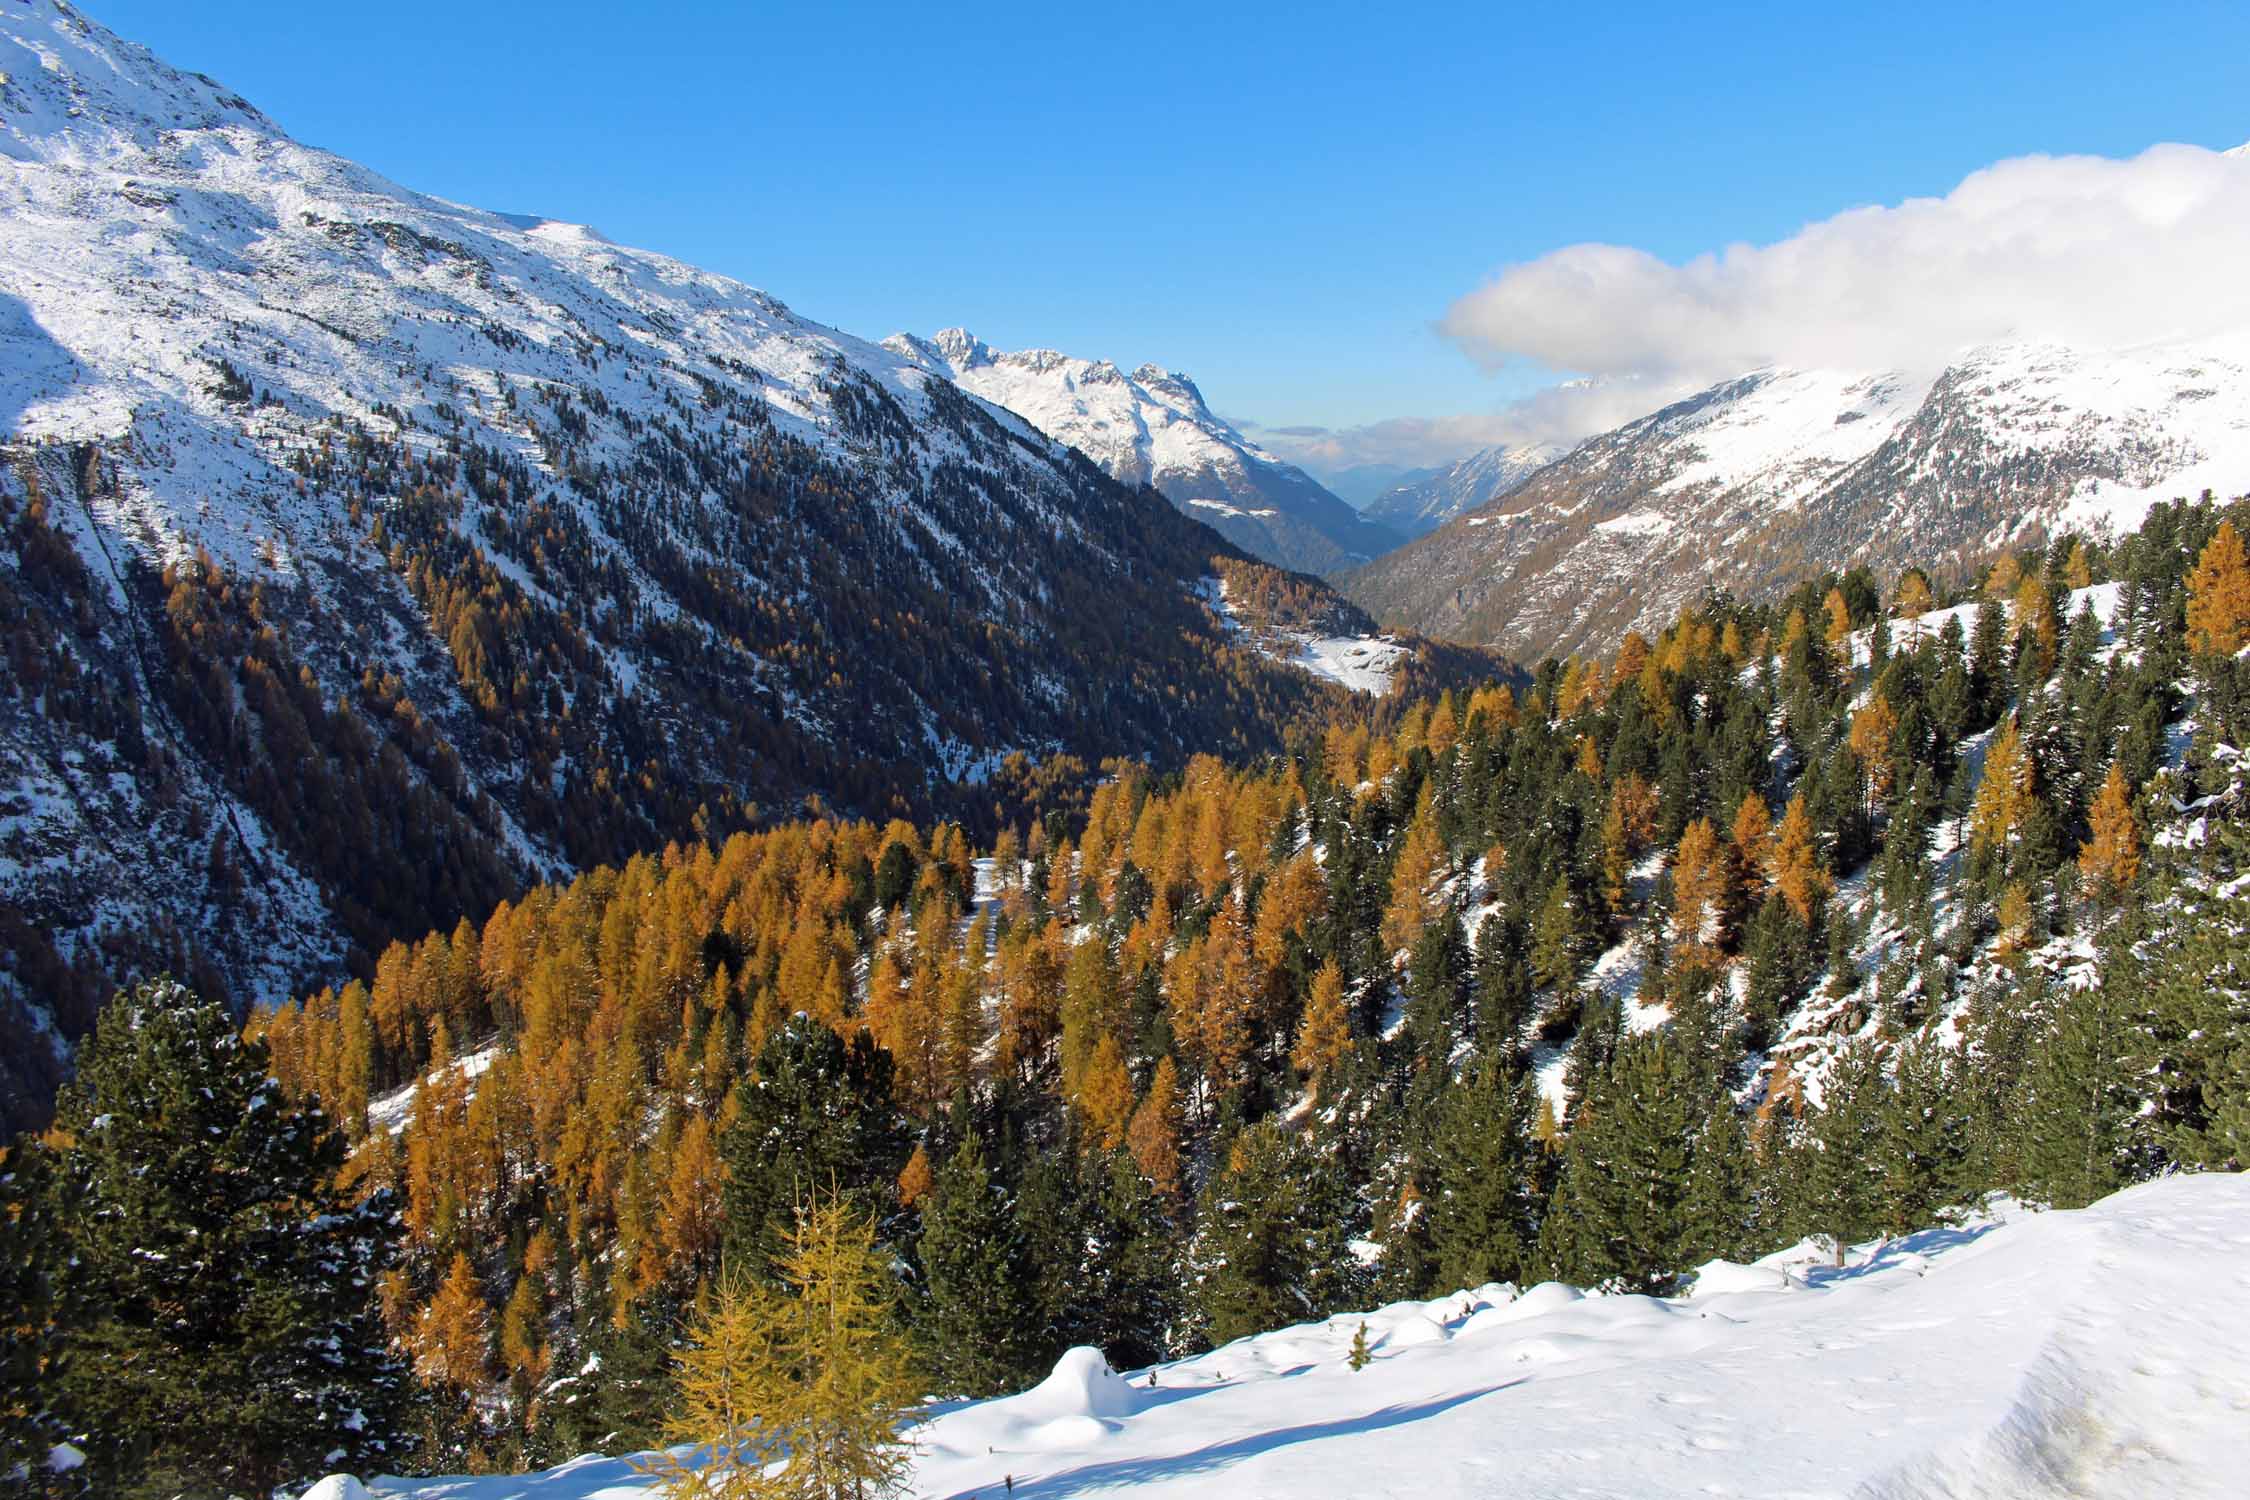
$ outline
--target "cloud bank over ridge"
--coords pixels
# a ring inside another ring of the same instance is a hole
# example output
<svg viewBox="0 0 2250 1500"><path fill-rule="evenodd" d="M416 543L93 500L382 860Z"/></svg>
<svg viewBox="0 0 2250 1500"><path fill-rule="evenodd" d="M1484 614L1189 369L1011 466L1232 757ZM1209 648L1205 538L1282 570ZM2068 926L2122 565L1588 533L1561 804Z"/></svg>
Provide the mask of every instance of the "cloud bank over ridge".
<svg viewBox="0 0 2250 1500"><path fill-rule="evenodd" d="M1488 369L1525 362L1578 377L1490 412L1438 418L1407 418L1275 442L1333 464L1361 459L1425 462L1464 443L1573 442L1736 374L1769 366L1934 373L1965 347L1998 340L2047 340L2084 348L2122 348L2250 329L2250 149L2221 152L2186 145L2159 145L2130 158L2027 155L1976 171L1945 195L1844 211L1769 245L1736 244L1676 266L1631 246L1575 244L1504 269L1448 309L1438 329Z"/></svg>

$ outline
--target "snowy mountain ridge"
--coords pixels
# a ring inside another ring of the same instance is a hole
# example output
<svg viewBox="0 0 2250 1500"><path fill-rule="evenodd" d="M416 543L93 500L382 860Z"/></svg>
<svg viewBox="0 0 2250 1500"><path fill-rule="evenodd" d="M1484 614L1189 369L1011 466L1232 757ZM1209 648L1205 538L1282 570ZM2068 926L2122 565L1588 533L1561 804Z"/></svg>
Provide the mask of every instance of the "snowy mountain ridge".
<svg viewBox="0 0 2250 1500"><path fill-rule="evenodd" d="M1393 487L1368 504L1365 514L1413 538L1424 535L1466 511L1487 504L1516 490L1540 469L1564 455L1569 450L1558 444L1503 444L1484 449L1459 460L1433 476Z"/></svg>
<svg viewBox="0 0 2250 1500"><path fill-rule="evenodd" d="M2217 330L2199 339L2110 351L2028 341L1965 349L1936 374L1767 368L1725 382L1586 442L1433 534L1351 575L1346 590L1380 620L1497 648L1522 658L1610 648L1627 628L1651 634L1707 586L1768 595L1822 569L1970 560L2041 535L2130 531L2159 500L2250 488L2250 330Z"/></svg>
<svg viewBox="0 0 2250 1500"><path fill-rule="evenodd" d="M1837 1251L1811 1241L1749 1265L1711 1262L1679 1298L1587 1294L1566 1285L1489 1286L1251 1336L1195 1358L1120 1377L1093 1350L1071 1350L1046 1382L1021 1394L936 1410L918 1432L911 1493L959 1498L1007 1492L1032 1500L1132 1489L1178 1497L1528 1496L1731 1494L1866 1495L1905 1500L1958 1496L2107 1497L2232 1495L2250 1456L2250 1428L2240 1420L2250 1308L2239 1260L2250 1215L2250 1177L2217 1174L2159 1179L2078 1211L2030 1213L2003 1201L1969 1222ZM621 1500L654 1492L626 1459L588 1455L537 1475L381 1482L378 1492L421 1500ZM1372 1358L1355 1372L1347 1355L1363 1327Z"/></svg>
<svg viewBox="0 0 2250 1500"><path fill-rule="evenodd" d="M1314 677L1242 652L1190 592L1224 547L1213 534L915 359L805 319L762 291L569 224L446 203L294 139L221 84L182 72L56 0L0 8L0 576L17 670L0 707L0 956L0 1118L54 1082L53 1039L80 1031L113 966L191 974L210 992L274 999L463 911L480 915L527 880L752 823L813 793L846 810L909 806L999 773L1008 755L1252 753L1335 691Z"/></svg>
<svg viewBox="0 0 2250 1500"><path fill-rule="evenodd" d="M883 347L1016 414L1052 438L1071 444L1124 484L1149 485L1253 554L1292 570L1321 573L1371 559L1402 540L1212 413L1191 378L1146 362L1128 374L1107 360L1079 358L1046 348L998 352L963 328L950 328L927 338L898 333Z"/></svg>

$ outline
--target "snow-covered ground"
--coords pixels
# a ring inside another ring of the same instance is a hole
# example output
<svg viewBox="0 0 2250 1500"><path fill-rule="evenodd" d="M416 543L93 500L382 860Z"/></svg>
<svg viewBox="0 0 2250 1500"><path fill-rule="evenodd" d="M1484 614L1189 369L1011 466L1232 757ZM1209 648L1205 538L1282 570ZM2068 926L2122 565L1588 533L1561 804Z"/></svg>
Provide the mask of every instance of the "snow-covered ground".
<svg viewBox="0 0 2250 1500"><path fill-rule="evenodd" d="M1208 577L1201 581L1199 597L1231 629L1253 635L1260 653L1331 680L1354 692L1380 696L1389 692L1396 664L1410 649L1392 637L1376 635L1317 636L1308 632L1273 629L1254 630L1235 608L1223 578Z"/></svg>
<svg viewBox="0 0 2250 1500"><path fill-rule="evenodd" d="M1362 1500L1382 1496L1664 1496L2063 1497L2241 1496L2250 1470L2250 1178L2213 1174L2147 1183L2083 1211L2032 1214L2005 1204L1977 1223L1854 1248L1840 1269L1810 1246L1745 1267L1714 1263L1685 1297L1588 1296L1551 1284L1518 1295L1504 1285L1268 1333L1159 1369L1114 1377L1087 1351L1074 1351L1043 1386L1017 1396L944 1409L923 1427L909 1494L924 1500L1148 1493L1187 1500ZM586 1457L536 1476L381 1482L377 1492L440 1500L616 1500L647 1492L626 1459ZM1374 1358L1354 1373L1346 1353L1363 1320Z"/></svg>

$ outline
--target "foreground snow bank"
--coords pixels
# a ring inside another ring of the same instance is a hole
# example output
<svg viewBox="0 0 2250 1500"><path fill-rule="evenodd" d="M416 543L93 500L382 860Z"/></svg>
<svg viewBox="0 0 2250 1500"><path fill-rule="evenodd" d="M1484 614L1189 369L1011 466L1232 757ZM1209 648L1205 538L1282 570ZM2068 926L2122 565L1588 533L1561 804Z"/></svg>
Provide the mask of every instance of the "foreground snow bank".
<svg viewBox="0 0 2250 1500"><path fill-rule="evenodd" d="M2250 1468L2250 1177L2211 1175L2145 1184L2081 1212L2024 1214L1853 1249L1840 1267L1811 1252L1785 1252L1753 1267L1706 1266L1691 1297L1575 1296L1569 1288L1496 1286L1247 1338L1198 1358L1119 1378L1090 1351L1071 1351L1048 1382L1023 1395L949 1409L926 1426L911 1495L934 1500L1013 1494L1034 1500L1140 1491L1191 1500L1462 1496L1852 1495L1907 1500L1960 1496L2239 1496ZM622 1500L643 1490L624 1460L586 1458L536 1476L379 1483L378 1492L441 1500ZM1362 1320L1375 1357L1355 1374L1345 1356Z"/></svg>

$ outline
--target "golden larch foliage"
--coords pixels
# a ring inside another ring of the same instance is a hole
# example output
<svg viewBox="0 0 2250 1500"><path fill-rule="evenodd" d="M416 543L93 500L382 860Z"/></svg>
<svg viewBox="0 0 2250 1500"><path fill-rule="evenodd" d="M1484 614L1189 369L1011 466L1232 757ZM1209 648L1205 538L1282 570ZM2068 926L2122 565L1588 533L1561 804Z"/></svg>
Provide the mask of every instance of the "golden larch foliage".
<svg viewBox="0 0 2250 1500"><path fill-rule="evenodd" d="M417 1314L409 1341L418 1374L427 1383L466 1393L477 1393L487 1385L491 1347L490 1316L467 1254L457 1251L434 1297Z"/></svg>
<svg viewBox="0 0 2250 1500"><path fill-rule="evenodd" d="M1867 778L1871 803L1880 806L1889 796L1896 776L1890 754L1891 741L1897 730L1898 718L1885 697L1878 692L1852 718L1847 745Z"/></svg>
<svg viewBox="0 0 2250 1500"><path fill-rule="evenodd" d="M2244 544L2231 521L2223 522L2201 553L2190 577L2187 622L2190 649L2201 655L2231 656L2250 641L2250 558L2246 558Z"/></svg>
<svg viewBox="0 0 2250 1500"><path fill-rule="evenodd" d="M1293 1065L1306 1076L1312 1096L1318 1100L1324 1080L1349 1053L1352 1043L1349 1018L1345 1003L1342 971L1332 957L1315 974L1291 1058Z"/></svg>
<svg viewBox="0 0 2250 1500"><path fill-rule="evenodd" d="M1769 869L1771 885L1786 900L1799 920L1810 923L1819 903L1833 885L1820 859L1815 830L1802 793L1791 798L1776 834Z"/></svg>
<svg viewBox="0 0 2250 1500"><path fill-rule="evenodd" d="M1773 837L1771 816L1764 798L1755 791L1746 794L1734 815L1729 835L1744 882L1746 901L1754 902L1762 898L1769 885L1768 871L1772 860Z"/></svg>
<svg viewBox="0 0 2250 1500"><path fill-rule="evenodd" d="M2078 864L2082 880L2093 898L2107 906L2120 902L2138 874L2142 851L2142 831L2121 766L2113 761L2090 812L2091 836L2079 851Z"/></svg>
<svg viewBox="0 0 2250 1500"><path fill-rule="evenodd" d="M1147 1090L1128 1128L1128 1147L1139 1170L1157 1192L1167 1197L1177 1197L1183 1184L1179 1142L1183 1121L1178 1075L1169 1053L1160 1059Z"/></svg>
<svg viewBox="0 0 2250 1500"><path fill-rule="evenodd" d="M1970 836L1972 847L1981 852L2005 848L2023 824L2036 800L2035 766L2024 747L2017 720L2012 716L2000 729L1988 751L1971 813Z"/></svg>

